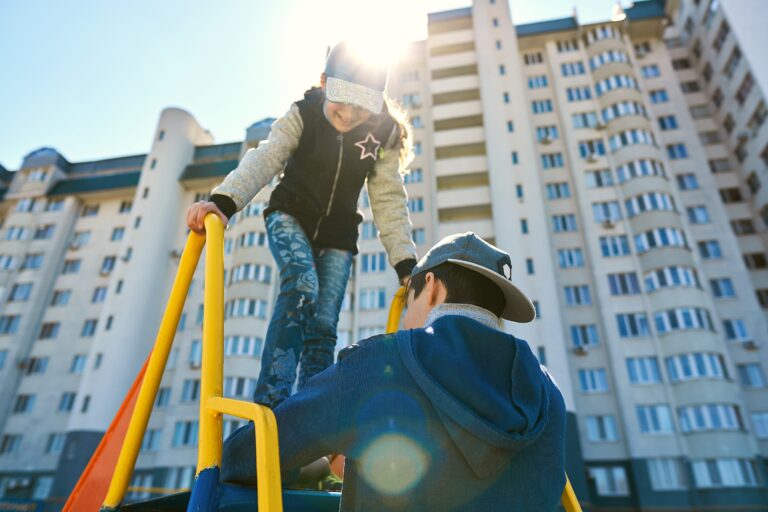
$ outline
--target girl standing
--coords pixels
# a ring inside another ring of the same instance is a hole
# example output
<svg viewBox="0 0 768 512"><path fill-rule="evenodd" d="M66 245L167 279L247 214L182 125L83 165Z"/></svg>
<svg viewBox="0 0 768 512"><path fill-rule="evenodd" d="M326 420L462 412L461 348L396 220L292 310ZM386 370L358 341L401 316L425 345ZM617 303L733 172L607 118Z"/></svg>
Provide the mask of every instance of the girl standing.
<svg viewBox="0 0 768 512"><path fill-rule="evenodd" d="M225 221L242 208L277 174L284 173L264 212L269 246L279 270L280 290L267 332L254 401L274 408L290 395L300 363L298 389L302 388L309 378L333 364L338 317L350 272L353 255L357 253L358 226L363 219L356 206L362 188L366 181L374 218L382 242L401 282L405 282L416 262L416 249L411 237L411 227L402 175L412 157L412 133L406 114L386 98L387 69L356 54L348 43L340 43L329 53L319 87L308 90L303 99L292 104L288 112L274 123L268 138L255 149L248 150L239 164L212 193L208 201L197 202L187 211L187 225L194 231L204 233L204 218L209 213L216 213Z"/></svg>

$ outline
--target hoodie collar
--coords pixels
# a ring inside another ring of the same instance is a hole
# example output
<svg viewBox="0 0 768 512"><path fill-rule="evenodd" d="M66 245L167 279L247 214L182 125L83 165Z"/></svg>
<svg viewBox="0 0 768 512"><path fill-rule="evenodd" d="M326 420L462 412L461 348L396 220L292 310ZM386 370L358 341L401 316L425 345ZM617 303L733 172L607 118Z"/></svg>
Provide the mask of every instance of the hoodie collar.
<svg viewBox="0 0 768 512"><path fill-rule="evenodd" d="M426 320L425 327L429 327L437 320L442 317L450 315L457 315L466 317L474 320L490 328L498 330L502 330L502 323L500 318L488 310L471 304L449 303L442 303L431 310Z"/></svg>

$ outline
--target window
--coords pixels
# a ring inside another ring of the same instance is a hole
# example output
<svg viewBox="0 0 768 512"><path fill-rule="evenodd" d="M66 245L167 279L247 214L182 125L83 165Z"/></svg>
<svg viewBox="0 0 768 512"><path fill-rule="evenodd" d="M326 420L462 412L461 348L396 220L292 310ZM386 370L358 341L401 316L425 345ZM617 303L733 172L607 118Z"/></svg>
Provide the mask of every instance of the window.
<svg viewBox="0 0 768 512"><path fill-rule="evenodd" d="M650 335L649 327L647 317L645 313L625 313L616 315L617 322L620 338L629 338L646 337Z"/></svg>
<svg viewBox="0 0 768 512"><path fill-rule="evenodd" d="M360 310L367 310L384 309L386 306L386 293L385 288L381 287L377 288L362 288L360 291Z"/></svg>
<svg viewBox="0 0 768 512"><path fill-rule="evenodd" d="M272 267L266 264L250 263L245 263L234 267L229 277L229 282L233 283L245 281L254 281L264 283L271 283Z"/></svg>
<svg viewBox="0 0 768 512"><path fill-rule="evenodd" d="M16 283L12 287L7 299L8 302L25 302L29 300L31 294L33 283Z"/></svg>
<svg viewBox="0 0 768 512"><path fill-rule="evenodd" d="M656 145L655 137L651 131L642 129L631 129L629 130L625 130L610 137L609 142L611 150L615 152L624 147L642 144L654 146Z"/></svg>
<svg viewBox="0 0 768 512"><path fill-rule="evenodd" d="M2 315L0 318L0 335L8 335L13 334L17 331L20 320L20 315Z"/></svg>
<svg viewBox="0 0 768 512"><path fill-rule="evenodd" d="M123 239L125 232L125 228L123 227L117 227L113 229L111 236L111 241L120 241Z"/></svg>
<svg viewBox="0 0 768 512"><path fill-rule="evenodd" d="M564 286L565 302L569 306L591 305L591 295L588 285L577 285L573 286Z"/></svg>
<svg viewBox="0 0 768 512"><path fill-rule="evenodd" d="M18 212L26 213L34 211L35 202L36 202L34 198L23 198L18 201L13 211Z"/></svg>
<svg viewBox="0 0 768 512"><path fill-rule="evenodd" d="M516 197L520 199L522 199L524 196L524 190L523 185L519 184L516 184L515 188L516 190Z"/></svg>
<svg viewBox="0 0 768 512"><path fill-rule="evenodd" d="M22 434L4 434L0 440L0 455L4 455L16 453L18 452L21 444L22 438Z"/></svg>
<svg viewBox="0 0 768 512"><path fill-rule="evenodd" d="M656 491L665 491L685 489L686 487L679 459L673 458L650 458L646 460L647 467L651 482L652 489Z"/></svg>
<svg viewBox="0 0 768 512"><path fill-rule="evenodd" d="M613 75L598 81L595 85L595 90L598 97L600 97L610 91L618 89L638 89L638 84L636 79L628 75Z"/></svg>
<svg viewBox="0 0 768 512"><path fill-rule="evenodd" d="M559 168L564 166L564 161L562 153L546 153L541 155L541 161L543 169Z"/></svg>
<svg viewBox="0 0 768 512"><path fill-rule="evenodd" d="M658 119L659 126L662 131L673 130L679 127L675 115L667 115L665 116L660 116Z"/></svg>
<svg viewBox="0 0 768 512"><path fill-rule="evenodd" d="M99 208L99 204L93 204L89 205L84 205L81 210L81 216L84 217L88 217L95 216L98 214Z"/></svg>
<svg viewBox="0 0 768 512"><path fill-rule="evenodd" d="M35 231L33 237L34 240L47 240L52 238L55 229L55 225L51 224L46 225L38 226Z"/></svg>
<svg viewBox="0 0 768 512"><path fill-rule="evenodd" d="M621 210L618 201L606 201L604 202L598 202L592 203L593 219L594 217L595 222L614 222L622 218Z"/></svg>
<svg viewBox="0 0 768 512"><path fill-rule="evenodd" d="M510 103L510 97L508 92L504 92L503 95L503 102L506 104Z"/></svg>
<svg viewBox="0 0 768 512"><path fill-rule="evenodd" d="M722 254L719 243L715 240L708 240L704 241L700 241L697 243L700 254L703 259L718 259L722 258Z"/></svg>
<svg viewBox="0 0 768 512"><path fill-rule="evenodd" d="M586 172L585 176L587 187L592 188L612 187L614 183L612 174L610 169L602 169L600 170Z"/></svg>
<svg viewBox="0 0 768 512"><path fill-rule="evenodd" d="M18 226L9 226L6 231L4 239L7 240L22 240L26 238L27 232L26 228Z"/></svg>
<svg viewBox="0 0 768 512"><path fill-rule="evenodd" d="M764 439L768 438L768 412L758 412L752 414L753 429L755 436L759 439Z"/></svg>
<svg viewBox="0 0 768 512"><path fill-rule="evenodd" d="M742 235L746 235L755 234L756 230L754 224L752 220L748 218L742 219L731 220L731 225L732 229L737 236Z"/></svg>
<svg viewBox="0 0 768 512"><path fill-rule="evenodd" d="M73 357L69 370L69 373L78 374L83 374L86 364L87 356L82 354L78 354Z"/></svg>
<svg viewBox="0 0 768 512"><path fill-rule="evenodd" d="M105 274L109 273L114 269L116 261L116 256L106 256L103 260L101 268L99 273Z"/></svg>
<svg viewBox="0 0 768 512"><path fill-rule="evenodd" d="M575 62L561 63L561 72L563 76L572 76L581 75L585 74L585 67L582 61L576 61Z"/></svg>
<svg viewBox="0 0 768 512"><path fill-rule="evenodd" d="M676 176L678 186L681 191L685 191L699 189L699 185L695 174L688 173L686 174L681 174Z"/></svg>
<svg viewBox="0 0 768 512"><path fill-rule="evenodd" d="M722 201L726 204L744 201L741 191L738 187L732 187L730 188L723 188L719 189L719 193Z"/></svg>
<svg viewBox="0 0 768 512"><path fill-rule="evenodd" d="M527 65L538 64L543 62L543 54L539 52L534 53L529 53L524 55L524 63Z"/></svg>
<svg viewBox="0 0 768 512"><path fill-rule="evenodd" d="M29 253L25 255L19 268L19 270L33 270L41 268L43 261L44 257L42 253Z"/></svg>
<svg viewBox="0 0 768 512"><path fill-rule="evenodd" d="M591 442L613 442L618 440L618 435L614 416L610 415L605 415L601 416L586 416L586 427L587 439Z"/></svg>
<svg viewBox="0 0 768 512"><path fill-rule="evenodd" d="M41 339L51 339L56 338L60 329L60 322L44 322L41 326L40 332L38 338Z"/></svg>
<svg viewBox="0 0 768 512"><path fill-rule="evenodd" d="M422 168L415 168L410 170L411 171L404 175L404 184L421 183L423 180L423 172Z"/></svg>
<svg viewBox="0 0 768 512"><path fill-rule="evenodd" d="M591 477L595 482L597 494L601 496L626 496L630 495L625 468L617 465L607 467L589 467L588 470Z"/></svg>
<svg viewBox="0 0 768 512"><path fill-rule="evenodd" d="M737 369L741 385L748 389L766 388L766 380L762 369L759 363L748 363L746 364L741 364L737 365Z"/></svg>
<svg viewBox="0 0 768 512"><path fill-rule="evenodd" d="M36 396L32 394L20 394L17 395L12 407L12 414L24 414L30 412L34 406L36 400Z"/></svg>
<svg viewBox="0 0 768 512"><path fill-rule="evenodd" d="M118 212L121 214L126 214L131 212L132 206L132 201L122 201L120 204Z"/></svg>
<svg viewBox="0 0 768 512"><path fill-rule="evenodd" d="M561 53L578 51L579 47L578 39L568 39L570 40L557 41L556 45L558 53Z"/></svg>
<svg viewBox="0 0 768 512"><path fill-rule="evenodd" d="M628 217L632 218L642 213L650 211L676 211L674 201L671 195L659 192L650 192L641 194L630 198L625 201L625 206L627 210Z"/></svg>
<svg viewBox="0 0 768 512"><path fill-rule="evenodd" d="M44 208L44 212L51 212L62 211L64 206L64 199L58 199L50 198L47 202Z"/></svg>
<svg viewBox="0 0 768 512"><path fill-rule="evenodd" d="M66 433L50 433L46 443L45 454L57 454L61 453L65 443L66 437Z"/></svg>
<svg viewBox="0 0 768 512"><path fill-rule="evenodd" d="M402 98L402 105L406 108L418 108L421 104L420 95L417 93L412 93L410 94L404 94Z"/></svg>
<svg viewBox="0 0 768 512"><path fill-rule="evenodd" d="M648 116L645 106L635 101L620 101L602 109L601 113L603 121L607 123L615 119L628 116L639 116L647 118Z"/></svg>
<svg viewBox="0 0 768 512"><path fill-rule="evenodd" d="M598 124L597 116L595 112L583 112L581 113L572 114L572 121L574 129L587 128L596 128ZM601 146L603 142L600 140ZM586 155L582 155L583 158ZM603 150L603 154L605 154Z"/></svg>
<svg viewBox="0 0 768 512"><path fill-rule="evenodd" d="M669 102L668 92L664 89L658 89L650 91L650 96L651 102L655 104Z"/></svg>
<svg viewBox="0 0 768 512"><path fill-rule="evenodd" d="M742 106L745 102L755 83L752 74L748 72L743 80L740 85L736 93L735 97L739 105Z"/></svg>
<svg viewBox="0 0 768 512"><path fill-rule="evenodd" d="M416 245L422 245L426 243L426 236L424 228L414 228L412 231L412 239Z"/></svg>
<svg viewBox="0 0 768 512"><path fill-rule="evenodd" d="M587 40L590 45L598 41L609 38L617 39L621 39L621 32L617 29L610 25L606 25L597 27L591 30L587 34Z"/></svg>
<svg viewBox="0 0 768 512"><path fill-rule="evenodd" d="M506 126L507 124L507 131L510 133L514 132L514 122L510 120L508 120Z"/></svg>
<svg viewBox="0 0 768 512"><path fill-rule="evenodd" d="M518 153L516 151L512 151L514 152L511 152L511 163L515 165L519 163Z"/></svg>
<svg viewBox="0 0 768 512"><path fill-rule="evenodd" d="M5 270L9 270L13 269L15 260L14 256L4 254L0 254L0 269Z"/></svg>
<svg viewBox="0 0 768 512"><path fill-rule="evenodd" d="M174 433L171 446L175 448L180 447L194 447L197 445L198 429L198 421L177 421L175 424Z"/></svg>
<svg viewBox="0 0 768 512"><path fill-rule="evenodd" d="M521 233L524 234L528 234L528 232L529 232L527 219L521 219L520 222Z"/></svg>
<svg viewBox="0 0 768 512"><path fill-rule="evenodd" d="M76 396L76 392L64 392L61 396L58 406L57 410L60 412L69 412L72 410L75 400Z"/></svg>
<svg viewBox="0 0 768 512"><path fill-rule="evenodd" d="M578 370L578 373L581 391L585 393L600 393L608 391L608 387L605 369L601 368L595 369L582 369Z"/></svg>
<svg viewBox="0 0 768 512"><path fill-rule="evenodd" d="M187 403L196 401L199 397L200 385L200 379L185 379L183 382L181 398L180 401L183 403Z"/></svg>
<svg viewBox="0 0 768 512"><path fill-rule="evenodd" d="M744 254L743 257L746 267L751 270L763 269L768 268L768 261L764 252L759 252L757 253L752 253Z"/></svg>
<svg viewBox="0 0 768 512"><path fill-rule="evenodd" d="M536 100L532 102L532 109L534 114L544 113L553 111L553 108L551 100L547 99L545 100Z"/></svg>
<svg viewBox="0 0 768 512"><path fill-rule="evenodd" d="M579 141L579 153L582 158L590 160L595 158L597 156L601 156L606 154L604 143L601 139L595 139L593 140Z"/></svg>
<svg viewBox="0 0 768 512"><path fill-rule="evenodd" d="M91 302L94 303L103 303L106 298L107 290L107 286L101 286L95 288L92 295Z"/></svg>
<svg viewBox="0 0 768 512"><path fill-rule="evenodd" d="M558 130L556 126L552 125L553 126L541 126L536 128L536 136L538 142L543 142L547 143L559 138Z"/></svg>
<svg viewBox="0 0 768 512"><path fill-rule="evenodd" d="M611 295L617 296L622 295L632 295L640 293L640 287L636 272L628 272L622 273L607 274Z"/></svg>
<svg viewBox="0 0 768 512"><path fill-rule="evenodd" d="M552 216L553 229L556 233L563 232L573 232L577 231L576 219L574 214L567 214L563 215L556 215Z"/></svg>
<svg viewBox="0 0 768 512"><path fill-rule="evenodd" d="M539 75L535 76L528 76L528 89L534 89L543 88L548 86L548 80L546 75Z"/></svg>
<svg viewBox="0 0 768 512"><path fill-rule="evenodd" d="M678 407L678 418L681 430L684 433L708 431L716 431L741 430L741 418L737 407L730 404L715 404L711 403L697 405Z"/></svg>
<svg viewBox="0 0 768 512"><path fill-rule="evenodd" d="M734 287L732 282L730 278L720 278L716 279L710 279L710 287L715 298L735 298L736 296Z"/></svg>
<svg viewBox="0 0 768 512"><path fill-rule="evenodd" d="M644 280L647 292L652 292L658 289L664 288L685 287L700 287L699 279L696 270L690 267L678 266L666 266L645 273Z"/></svg>
<svg viewBox="0 0 768 512"><path fill-rule="evenodd" d="M744 487L754 487L758 485L754 461L748 459L726 458L719 459L710 459L696 460L692 461L692 467L696 488Z"/></svg>
<svg viewBox="0 0 768 512"><path fill-rule="evenodd" d="M232 398L250 398L255 392L257 382L256 379L248 379L244 377L226 377L224 383L224 396Z"/></svg>
<svg viewBox="0 0 768 512"><path fill-rule="evenodd" d="M674 426L669 406L666 404L656 404L654 405L640 405L636 406L636 412L641 433L648 435L664 435L674 433Z"/></svg>
<svg viewBox="0 0 768 512"><path fill-rule="evenodd" d="M626 365L630 383L635 384L654 384L662 382L658 359L655 357L631 357L626 359Z"/></svg>
<svg viewBox="0 0 768 512"><path fill-rule="evenodd" d="M653 78L661 76L661 74L658 65L654 64L646 65L641 67L641 72L642 76L646 79Z"/></svg>
<svg viewBox="0 0 768 512"><path fill-rule="evenodd" d="M712 110L708 104L703 104L701 105L695 105L690 107L690 111L691 115L694 119L700 119L714 116Z"/></svg>
<svg viewBox="0 0 768 512"><path fill-rule="evenodd" d="M571 197L570 190L569 186L567 182L559 182L555 183L550 183L546 184L547 197L549 200L564 199Z"/></svg>
<svg viewBox="0 0 768 512"><path fill-rule="evenodd" d="M723 356L719 354L698 352L666 357L665 362L668 375L671 382L678 382L702 379L726 379L728 376Z"/></svg>
<svg viewBox="0 0 768 512"><path fill-rule="evenodd" d="M84 321L84 323L81 332L81 337L91 337L95 335L98 319L88 319Z"/></svg>
<svg viewBox="0 0 768 512"><path fill-rule="evenodd" d="M361 263L361 273L371 273L382 272L386 270L386 255L383 251L378 253L368 254L362 254Z"/></svg>
<svg viewBox="0 0 768 512"><path fill-rule="evenodd" d="M647 231L635 236L636 251L640 254L644 253L654 248L667 247L676 247L686 249L688 248L687 240L683 231L677 228L658 228Z"/></svg>
<svg viewBox="0 0 768 512"><path fill-rule="evenodd" d="M698 82L694 80L695 81L681 82L681 91L684 93L691 93L698 92L701 90L700 86Z"/></svg>
<svg viewBox="0 0 768 512"><path fill-rule="evenodd" d="M568 102L572 102L588 100L592 98L592 94L589 86L581 86L577 87L570 87L566 89L566 94Z"/></svg>
<svg viewBox="0 0 768 512"><path fill-rule="evenodd" d="M603 236L599 239L601 251L603 257L608 257L625 256L631 253L627 235L619 235L617 236Z"/></svg>
<svg viewBox="0 0 768 512"><path fill-rule="evenodd" d="M569 249L558 249L558 259L560 268L576 268L584 266L584 259L582 250L579 248L573 248Z"/></svg>
<svg viewBox="0 0 768 512"><path fill-rule="evenodd" d="M680 307L659 311L654 314L654 318L656 329L658 334L665 334L670 332L696 329L714 331L712 320L709 311L702 308L692 307Z"/></svg>
<svg viewBox="0 0 768 512"><path fill-rule="evenodd" d="M166 407L170 404L171 390L168 386L159 388L155 403L156 408L160 408Z"/></svg>
<svg viewBox="0 0 768 512"><path fill-rule="evenodd" d="M27 360L26 371L26 375L41 375L45 373L49 359L48 357L31 357Z"/></svg>
<svg viewBox="0 0 768 512"><path fill-rule="evenodd" d="M625 52L618 50L607 50L595 55L589 59L590 69L593 71L605 64L614 62L623 63L629 63L629 56Z"/></svg>
<svg viewBox="0 0 768 512"><path fill-rule="evenodd" d="M706 224L710 222L710 218L706 206L702 205L687 207L686 209L688 220L691 224Z"/></svg>
<svg viewBox="0 0 768 512"><path fill-rule="evenodd" d="M50 304L52 306L63 306L68 304L69 300L73 291L67 289L65 290L54 290Z"/></svg>
<svg viewBox="0 0 768 512"><path fill-rule="evenodd" d="M79 272L81 261L80 259L69 259L65 260L62 268L62 274L74 274Z"/></svg>
<svg viewBox="0 0 768 512"><path fill-rule="evenodd" d="M583 325L574 325L570 326L571 341L575 347L595 346L599 345L599 340L597 328L596 324L587 324Z"/></svg>
<svg viewBox="0 0 768 512"><path fill-rule="evenodd" d="M672 66L674 70L679 70L690 69L691 67L691 63L689 59L687 58L678 58L680 59L676 59L672 60Z"/></svg>
<svg viewBox="0 0 768 512"><path fill-rule="evenodd" d="M260 299L249 299L241 298L232 300L225 302L225 318L240 317L253 317L262 319L266 318L267 308L267 301Z"/></svg>
<svg viewBox="0 0 768 512"><path fill-rule="evenodd" d="M409 211L412 213L419 213L424 211L424 201L423 197L415 197L413 198L409 198L407 203Z"/></svg>
<svg viewBox="0 0 768 512"><path fill-rule="evenodd" d="M146 429L144 434L140 448L140 452L155 452L159 449L162 430L160 429Z"/></svg>

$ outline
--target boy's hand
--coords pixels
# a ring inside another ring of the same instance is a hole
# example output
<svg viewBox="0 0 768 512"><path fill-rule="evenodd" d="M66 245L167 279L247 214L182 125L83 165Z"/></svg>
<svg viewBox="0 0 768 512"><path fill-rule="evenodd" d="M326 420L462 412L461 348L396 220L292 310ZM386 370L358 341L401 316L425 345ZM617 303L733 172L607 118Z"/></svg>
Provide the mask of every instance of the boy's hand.
<svg viewBox="0 0 768 512"><path fill-rule="evenodd" d="M190 206L187 212L187 226L193 231L199 234L205 234L205 230L204 219L208 213L214 213L220 217L225 228L229 219L220 211L216 204L210 201L200 201Z"/></svg>

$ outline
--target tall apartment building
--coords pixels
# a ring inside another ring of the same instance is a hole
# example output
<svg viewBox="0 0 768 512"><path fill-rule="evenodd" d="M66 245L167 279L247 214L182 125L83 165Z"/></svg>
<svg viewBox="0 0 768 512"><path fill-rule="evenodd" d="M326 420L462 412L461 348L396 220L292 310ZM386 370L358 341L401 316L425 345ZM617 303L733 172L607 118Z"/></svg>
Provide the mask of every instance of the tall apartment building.
<svg viewBox="0 0 768 512"><path fill-rule="evenodd" d="M413 44L390 76L390 92L410 111L415 129L416 157L406 183L419 253L448 233L472 230L511 253L515 278L536 302L538 320L506 328L527 341L561 386L569 411L568 472L582 503L594 510L764 510L768 504L768 395L766 391L768 282L766 169L768 160L765 95L768 85L768 62L759 57L767 37L758 25L761 0L646 0L614 13L612 21L582 25L575 17L514 26L506 1L474 0L472 7L430 14L427 39ZM71 164L52 148L30 153L16 172L0 171L6 189L0 207L3 222L0 246L0 404L0 491L6 499L48 499L50 509L65 494L96 443L149 351L186 236L183 213L188 205L205 196L269 130L270 119L251 126L244 141L218 145L190 114L171 108L162 113L147 154ZM197 271L134 475L132 498L151 496L151 488L179 489L190 485L196 453L203 276ZM270 187L232 220L225 234L225 394L248 399L257 376L262 341L276 291L276 273L266 243L262 213ZM384 330L388 299L397 287L394 271L388 270L364 192L359 203L366 218L339 326L339 347ZM225 434L238 424L227 420Z"/></svg>

